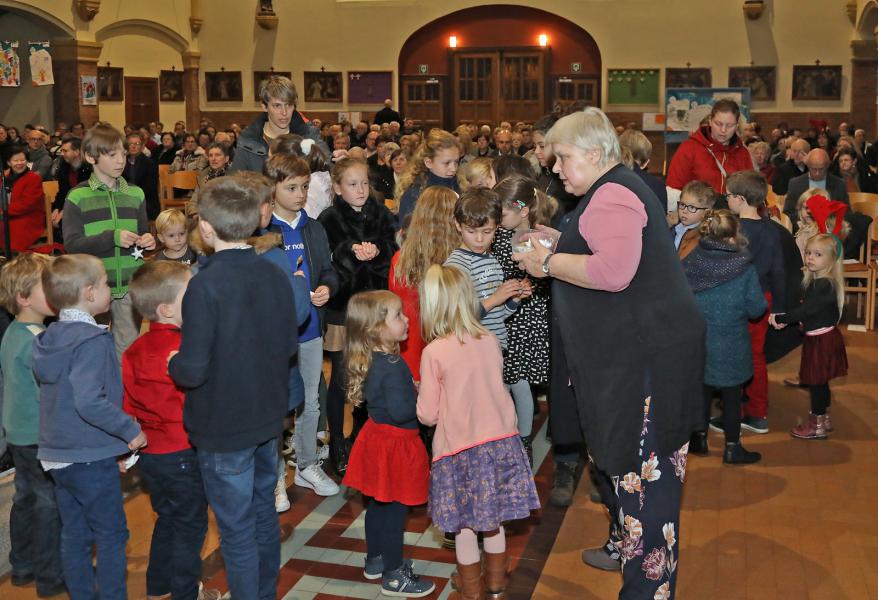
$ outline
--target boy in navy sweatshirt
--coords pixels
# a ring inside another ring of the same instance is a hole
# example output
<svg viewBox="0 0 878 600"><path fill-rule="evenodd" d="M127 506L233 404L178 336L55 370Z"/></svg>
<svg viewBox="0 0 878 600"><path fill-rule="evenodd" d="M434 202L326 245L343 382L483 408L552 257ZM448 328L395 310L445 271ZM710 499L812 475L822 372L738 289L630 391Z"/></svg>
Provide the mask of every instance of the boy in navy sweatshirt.
<svg viewBox="0 0 878 600"><path fill-rule="evenodd" d="M277 480L278 438L287 409L290 364L297 350L297 328L293 293L285 273L276 265L259 257L246 241L259 224L262 195L271 193L269 186L254 186L252 179L238 174L210 180L199 192L199 230L204 243L216 250L190 282L183 300L183 335L179 352L169 354L169 373L174 381L186 390L183 419L191 442L196 449L208 503L214 511L221 534L221 545L231 597L252 600L275 598L280 561L280 530L274 504L274 491Z"/></svg>
<svg viewBox="0 0 878 600"><path fill-rule="evenodd" d="M123 392L120 370L113 337L105 327L96 324L94 316L108 311L112 297L103 264L97 257L81 254L59 256L42 274L42 284L48 304L57 310L60 318L34 340L33 370L40 387L40 420L37 458L54 479L56 499L62 523L62 558L64 577L71 598L90 598L97 597L116 598L127 598L125 549L128 533L116 457L145 446L147 441L138 424L122 410ZM92 544L96 547L97 579L92 562Z"/></svg>

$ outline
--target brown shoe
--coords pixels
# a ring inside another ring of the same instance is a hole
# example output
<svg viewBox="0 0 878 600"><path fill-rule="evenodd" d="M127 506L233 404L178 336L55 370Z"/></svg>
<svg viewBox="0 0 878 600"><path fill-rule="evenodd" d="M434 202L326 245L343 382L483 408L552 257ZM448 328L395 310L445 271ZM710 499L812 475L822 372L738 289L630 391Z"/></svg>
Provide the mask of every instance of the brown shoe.
<svg viewBox="0 0 878 600"><path fill-rule="evenodd" d="M482 574L482 568L481 561L470 565L457 564L457 570L451 577L452 587L457 591L457 595L452 594L451 598L456 598L459 600L485 600L485 589Z"/></svg>
<svg viewBox="0 0 878 600"><path fill-rule="evenodd" d="M485 552L485 578L486 598L489 600L506 600L506 595L505 591L508 583L508 568L507 553L491 553Z"/></svg>

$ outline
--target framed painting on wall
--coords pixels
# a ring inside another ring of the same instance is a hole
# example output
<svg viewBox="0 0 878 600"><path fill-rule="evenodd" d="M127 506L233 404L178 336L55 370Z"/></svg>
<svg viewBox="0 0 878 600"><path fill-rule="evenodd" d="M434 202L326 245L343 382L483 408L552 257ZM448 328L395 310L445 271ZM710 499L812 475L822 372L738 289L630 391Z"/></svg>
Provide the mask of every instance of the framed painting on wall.
<svg viewBox="0 0 878 600"><path fill-rule="evenodd" d="M317 71L319 72L305 71L304 76L305 98L306 102L328 102L339 103L343 101L343 95L342 72Z"/></svg>
<svg viewBox="0 0 878 600"><path fill-rule="evenodd" d="M257 102L261 102L259 92L262 82L273 76L282 76L291 79L291 72L287 71L277 71L272 70L268 71L253 71L253 78L254 100Z"/></svg>
<svg viewBox="0 0 878 600"><path fill-rule="evenodd" d="M206 99L210 102L221 101L235 101L240 102L243 100L242 91L242 77L240 71L220 71L218 72L205 72Z"/></svg>
<svg viewBox="0 0 878 600"><path fill-rule="evenodd" d="M123 101L124 76L122 68L114 67L98 67L97 71L98 89L98 97L100 101Z"/></svg>
<svg viewBox="0 0 878 600"><path fill-rule="evenodd" d="M729 87L738 88L749 88L751 91L751 100L756 101L774 101L776 97L776 72L777 70L775 66L753 66L749 67L729 67L728 83Z"/></svg>
<svg viewBox="0 0 878 600"><path fill-rule="evenodd" d="M711 87L712 80L710 68L690 68L667 68L665 75L665 88L703 88Z"/></svg>
<svg viewBox="0 0 878 600"><path fill-rule="evenodd" d="M98 104L97 93L97 77L82 75L80 78L80 86L81 104L84 105L94 106Z"/></svg>
<svg viewBox="0 0 878 600"><path fill-rule="evenodd" d="M793 75L792 100L840 100L842 84L842 65L793 65Z"/></svg>
<svg viewBox="0 0 878 600"><path fill-rule="evenodd" d="M626 104L657 105L659 101L659 78L660 70L656 68L646 68L642 69L608 69L607 73L608 87L608 104Z"/></svg>
<svg viewBox="0 0 878 600"><path fill-rule="evenodd" d="M169 71L163 69L160 73L159 81L160 101L183 101L185 97L183 82L183 72L173 70Z"/></svg>
<svg viewBox="0 0 878 600"><path fill-rule="evenodd" d="M349 71L347 75L348 81L348 104L382 104L384 100L393 98L393 71Z"/></svg>

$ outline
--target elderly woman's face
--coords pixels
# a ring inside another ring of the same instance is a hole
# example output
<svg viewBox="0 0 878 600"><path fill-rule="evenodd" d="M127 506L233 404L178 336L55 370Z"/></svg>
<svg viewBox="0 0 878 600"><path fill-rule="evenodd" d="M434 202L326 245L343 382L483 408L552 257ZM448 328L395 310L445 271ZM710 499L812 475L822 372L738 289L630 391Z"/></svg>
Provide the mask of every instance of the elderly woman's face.
<svg viewBox="0 0 878 600"><path fill-rule="evenodd" d="M558 143L552 145L551 150L555 157L555 162L552 170L559 175L564 185L566 192L579 196L584 195L595 181L600 177L602 170L597 166L600 158L598 150L585 150L570 144Z"/></svg>

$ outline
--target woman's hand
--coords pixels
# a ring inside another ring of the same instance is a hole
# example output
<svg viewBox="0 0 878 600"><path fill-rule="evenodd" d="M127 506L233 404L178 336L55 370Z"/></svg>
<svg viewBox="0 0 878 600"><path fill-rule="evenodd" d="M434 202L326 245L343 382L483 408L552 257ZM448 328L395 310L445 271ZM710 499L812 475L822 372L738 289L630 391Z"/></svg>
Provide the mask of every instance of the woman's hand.
<svg viewBox="0 0 878 600"><path fill-rule="evenodd" d="M550 250L541 244L536 236L528 236L531 240L532 251L512 254L512 259L518 262L519 268L525 271L534 278L543 278L547 277L542 268L545 258L551 253ZM550 228L544 228L549 232L556 231Z"/></svg>

